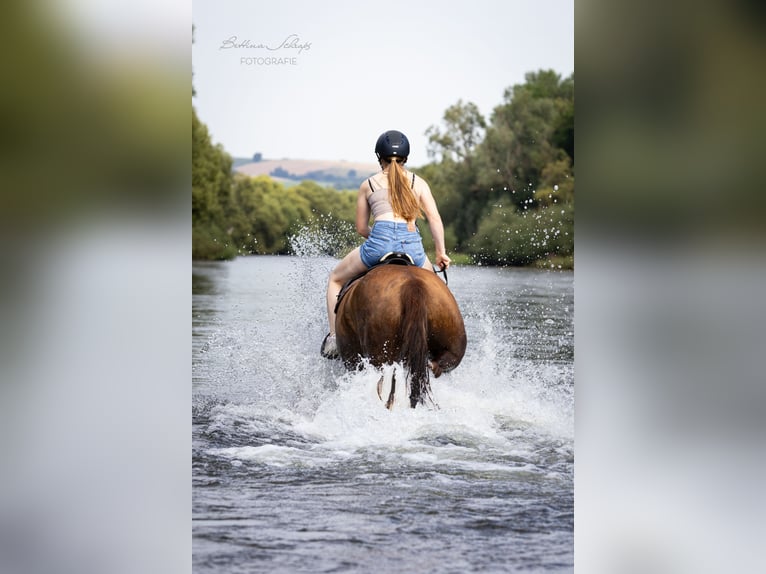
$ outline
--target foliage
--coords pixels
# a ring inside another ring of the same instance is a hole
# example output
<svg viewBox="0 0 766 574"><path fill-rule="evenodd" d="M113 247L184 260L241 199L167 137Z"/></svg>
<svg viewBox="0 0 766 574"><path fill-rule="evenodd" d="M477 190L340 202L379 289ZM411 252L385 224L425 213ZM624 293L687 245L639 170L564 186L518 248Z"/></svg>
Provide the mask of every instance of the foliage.
<svg viewBox="0 0 766 574"><path fill-rule="evenodd" d="M483 120L474 105L460 101L445 112L443 120L445 130L429 127L429 153L440 161L422 167L421 173L428 174L445 223L455 234L455 249L473 255L476 260L493 264L525 265L557 255L570 262L573 251L574 172L574 75L563 80L551 70L526 74L526 83L508 88L504 94L504 101L492 111L489 123ZM482 129L485 137L477 141Z"/></svg>
<svg viewBox="0 0 766 574"><path fill-rule="evenodd" d="M266 176L260 176L255 178L239 175L236 179L236 186L238 190L238 199L243 208L244 220L250 222L250 227L244 230L247 238L252 237L252 247L248 253L288 253L290 246L288 240L291 234L319 219L333 222L354 221L356 195L352 192L340 192L320 186L313 182L306 181L292 187L287 188ZM247 246L247 240L243 245L244 250Z"/></svg>
<svg viewBox="0 0 766 574"><path fill-rule="evenodd" d="M476 259L483 263L498 265L526 265L553 257L572 256L574 243L573 231L574 209L572 202L562 205L552 204L536 209L527 209L517 210L511 201L510 196L506 195L501 198L488 215L482 219L477 232L470 245L471 251Z"/></svg>
<svg viewBox="0 0 766 574"><path fill-rule="evenodd" d="M231 228L228 221L229 216L234 212L231 166L231 159L221 146L213 145L207 128L197 117L196 110L192 107L192 257L204 259L228 259L236 256L236 250L230 241Z"/></svg>
<svg viewBox="0 0 766 574"><path fill-rule="evenodd" d="M460 100L454 105L449 107L445 112L443 118L446 128L443 132L437 126L432 126L427 129L425 135L429 137L428 157L440 156L442 160L450 160L458 162L466 161L470 162L475 147L482 139L486 123L477 106L472 103L464 103Z"/></svg>

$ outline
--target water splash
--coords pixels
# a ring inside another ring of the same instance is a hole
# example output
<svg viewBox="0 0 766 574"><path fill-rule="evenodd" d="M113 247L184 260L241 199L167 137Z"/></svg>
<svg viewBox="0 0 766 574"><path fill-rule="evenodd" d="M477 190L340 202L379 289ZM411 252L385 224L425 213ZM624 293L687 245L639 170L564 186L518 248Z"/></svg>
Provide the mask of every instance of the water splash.
<svg viewBox="0 0 766 574"><path fill-rule="evenodd" d="M300 257L317 257L322 256L341 257L359 243L359 237L354 227L351 223L341 220L329 214L321 214L304 225L288 238L291 253Z"/></svg>

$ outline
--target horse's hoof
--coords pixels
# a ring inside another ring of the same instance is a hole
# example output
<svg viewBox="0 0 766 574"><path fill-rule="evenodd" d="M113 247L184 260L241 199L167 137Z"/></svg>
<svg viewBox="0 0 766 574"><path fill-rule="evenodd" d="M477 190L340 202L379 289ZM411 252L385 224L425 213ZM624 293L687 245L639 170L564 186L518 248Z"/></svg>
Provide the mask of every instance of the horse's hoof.
<svg viewBox="0 0 766 574"><path fill-rule="evenodd" d="M328 333L324 339L321 346L320 353L322 357L329 359L338 359L339 357L335 335Z"/></svg>

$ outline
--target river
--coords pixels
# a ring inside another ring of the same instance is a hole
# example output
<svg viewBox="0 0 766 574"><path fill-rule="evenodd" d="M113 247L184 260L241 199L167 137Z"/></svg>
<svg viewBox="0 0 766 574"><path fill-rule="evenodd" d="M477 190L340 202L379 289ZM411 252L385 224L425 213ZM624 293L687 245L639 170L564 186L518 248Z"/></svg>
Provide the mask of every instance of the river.
<svg viewBox="0 0 766 574"><path fill-rule="evenodd" d="M574 477L574 300L572 271L454 266L448 272L449 286L458 301L466 323L468 346L463 362L452 372L431 381L436 408L384 408L375 391L378 374L370 369L347 373L340 363L320 358L319 346L327 330L324 297L327 274L337 260L321 256L251 256L228 262L194 262L193 267L192 348L193 400L193 568L196 573L299 572L569 572L573 571Z"/></svg>

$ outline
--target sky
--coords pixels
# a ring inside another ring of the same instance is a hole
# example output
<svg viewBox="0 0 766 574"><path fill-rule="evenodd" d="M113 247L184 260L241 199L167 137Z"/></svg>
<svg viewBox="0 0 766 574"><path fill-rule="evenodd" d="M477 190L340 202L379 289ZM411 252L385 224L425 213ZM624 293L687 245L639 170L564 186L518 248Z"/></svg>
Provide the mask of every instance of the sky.
<svg viewBox="0 0 766 574"><path fill-rule="evenodd" d="M250 157L260 152L264 159L317 159L375 163L374 144L381 133L392 128L404 132L411 141L410 166L428 163L426 130L433 125L441 127L444 110L459 101L475 103L487 120L495 106L502 104L505 88L524 83L526 73L550 68L565 78L574 72L574 0L475 0L459 3L448 0L392 0L382 3L341 0L314 1L308 0L193 0L192 18L195 29L192 53L194 105L201 120L208 126L212 139L234 157Z"/></svg>

